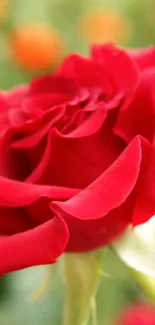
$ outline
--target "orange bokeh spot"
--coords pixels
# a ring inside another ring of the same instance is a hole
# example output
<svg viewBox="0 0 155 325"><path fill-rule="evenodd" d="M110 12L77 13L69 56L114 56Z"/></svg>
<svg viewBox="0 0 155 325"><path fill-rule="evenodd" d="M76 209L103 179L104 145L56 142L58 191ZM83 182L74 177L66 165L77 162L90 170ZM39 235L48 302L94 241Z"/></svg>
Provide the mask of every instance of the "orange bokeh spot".
<svg viewBox="0 0 155 325"><path fill-rule="evenodd" d="M63 44L63 40L60 35L58 31L54 28L47 26L39 24L29 24L27 25L22 25L12 32L10 39L11 51L13 57L17 64L18 64L24 69L30 71L37 71L43 69L47 69L57 64L63 54L64 47Z"/></svg>
<svg viewBox="0 0 155 325"><path fill-rule="evenodd" d="M83 16L80 25L80 32L84 38L85 39L90 42L103 42L110 41L121 42L129 38L130 34L130 29L128 23L125 18L121 13L115 11L109 10L103 10L101 11L94 11L92 12L90 11Z"/></svg>
<svg viewBox="0 0 155 325"><path fill-rule="evenodd" d="M0 0L0 20L3 20L5 18L8 4L8 0Z"/></svg>

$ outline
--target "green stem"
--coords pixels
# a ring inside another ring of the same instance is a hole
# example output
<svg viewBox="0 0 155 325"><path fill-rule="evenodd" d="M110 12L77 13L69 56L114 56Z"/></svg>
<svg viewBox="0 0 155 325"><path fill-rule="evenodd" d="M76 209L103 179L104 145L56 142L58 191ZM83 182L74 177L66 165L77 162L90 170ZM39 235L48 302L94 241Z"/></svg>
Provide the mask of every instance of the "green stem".
<svg viewBox="0 0 155 325"><path fill-rule="evenodd" d="M155 278L150 278L152 277L147 276L144 274L136 271L132 269L130 269L131 274L134 279L141 290L142 290L146 297L149 301L151 303L154 305L155 305Z"/></svg>
<svg viewBox="0 0 155 325"><path fill-rule="evenodd" d="M98 324L97 321L97 314L96 303L95 296L92 300L91 309L91 313L92 325L97 325Z"/></svg>
<svg viewBox="0 0 155 325"><path fill-rule="evenodd" d="M100 271L102 264L103 250L99 249L88 253L66 254L64 258L65 274L65 304L64 325L86 325L89 319L90 312L94 301L99 284L100 280Z"/></svg>

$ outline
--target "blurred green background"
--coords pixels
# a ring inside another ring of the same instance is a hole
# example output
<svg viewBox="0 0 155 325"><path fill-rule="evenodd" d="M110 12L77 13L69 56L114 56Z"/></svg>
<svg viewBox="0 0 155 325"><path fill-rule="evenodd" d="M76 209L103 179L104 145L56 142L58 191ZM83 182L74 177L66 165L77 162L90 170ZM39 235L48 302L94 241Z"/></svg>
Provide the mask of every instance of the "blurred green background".
<svg viewBox="0 0 155 325"><path fill-rule="evenodd" d="M142 47L153 44L155 40L155 23L154 19L155 5L154 0L63 0L0 0L0 88L7 89L21 83L29 81L33 76L54 70L64 56L72 51L77 51L83 54L88 54L89 44L93 42L113 41L122 46L133 47ZM33 268L7 275L0 279L0 322L4 325L62 325L63 295L63 284L61 262L58 266ZM97 307L98 325L112 325L116 314L125 306L132 304L142 298L126 267L120 263L112 253L107 250L103 263L103 271L108 275L102 276L100 288L97 297Z"/></svg>
<svg viewBox="0 0 155 325"><path fill-rule="evenodd" d="M15 272L12 274L5 275L0 281L0 319L3 325L16 325L20 324L27 325L63 325L63 313L65 301L63 262L63 258L61 258L57 264L50 266L42 266ZM124 308L143 300L144 298L136 284L132 278L128 269L125 265L123 265L109 249L106 249L103 261L103 273L101 276L101 281L97 295L96 301L97 311L97 324L93 324L91 316L89 324L92 325L115 325L115 319Z"/></svg>
<svg viewBox="0 0 155 325"><path fill-rule="evenodd" d="M82 0L5 0L0 0L0 72L0 88L7 88L28 81L34 75L55 69L55 68L64 55L72 51L77 51L87 55L90 42L96 42L113 41L122 46L137 47L142 47L154 43L155 39L155 24L154 20L155 4L154 0L90 0L88 1Z"/></svg>

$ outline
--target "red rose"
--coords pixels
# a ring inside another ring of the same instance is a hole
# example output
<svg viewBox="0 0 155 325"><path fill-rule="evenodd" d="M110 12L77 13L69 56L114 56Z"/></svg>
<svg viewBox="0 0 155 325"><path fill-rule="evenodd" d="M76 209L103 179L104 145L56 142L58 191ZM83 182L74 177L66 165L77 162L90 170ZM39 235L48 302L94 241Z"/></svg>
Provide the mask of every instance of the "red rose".
<svg viewBox="0 0 155 325"><path fill-rule="evenodd" d="M140 305L138 305L132 306L124 310L122 314L118 317L117 325L154 325L155 323L155 309L152 305L142 304Z"/></svg>
<svg viewBox="0 0 155 325"><path fill-rule="evenodd" d="M153 46L150 47L141 49L134 50L129 50L128 52L131 57L136 63L140 69L142 71L146 69L151 68L155 66L155 47Z"/></svg>
<svg viewBox="0 0 155 325"><path fill-rule="evenodd" d="M121 234L129 223L141 223L151 217L154 209L153 191L150 183L154 165L148 169L154 134L154 109L152 86L150 81L139 73L138 66L126 52L109 45L93 47L91 59L75 55L67 57L55 75L51 75L34 80L27 86L15 89L10 92L2 92L0 98L1 108L0 153L0 211L1 215L0 224L0 255L1 259L0 268L1 273L7 272L39 264L46 264L55 262L56 258L65 251L84 251L108 244L117 236ZM137 120L142 119L143 125ZM148 106L144 105L145 98Z"/></svg>

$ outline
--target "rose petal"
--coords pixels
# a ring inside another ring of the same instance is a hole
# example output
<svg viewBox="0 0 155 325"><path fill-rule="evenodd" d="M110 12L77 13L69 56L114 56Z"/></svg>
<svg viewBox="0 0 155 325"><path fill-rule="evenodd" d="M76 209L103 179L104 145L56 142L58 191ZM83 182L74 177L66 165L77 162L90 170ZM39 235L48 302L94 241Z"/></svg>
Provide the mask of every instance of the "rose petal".
<svg viewBox="0 0 155 325"><path fill-rule="evenodd" d="M0 92L0 112L1 116L2 114L7 112L8 108L8 106L7 102L5 98L5 94L2 92Z"/></svg>
<svg viewBox="0 0 155 325"><path fill-rule="evenodd" d="M40 265L55 263L57 258L64 252L68 239L68 230L66 224L62 219L58 218L54 218L54 219L46 223L31 230L21 233L12 236L0 237L0 274L18 270L24 268L33 266Z"/></svg>
<svg viewBox="0 0 155 325"><path fill-rule="evenodd" d="M114 82L117 87L117 91L116 93L124 94L128 94L127 98L125 100L123 107L126 107L132 99L137 88L139 81L139 77L138 70L136 66L132 61L125 51L117 48L114 46L110 44L105 44L107 45L96 45L92 46L92 58L97 62L105 66L105 67L111 75L113 79L113 84Z"/></svg>
<svg viewBox="0 0 155 325"><path fill-rule="evenodd" d="M78 189L71 189L66 187L52 186L48 186L44 185L44 186L32 184L30 184L9 179L8 179L4 177L0 177L0 206L12 207L16 207L28 205L42 197L53 198L60 200L58 199L66 199L79 191Z"/></svg>
<svg viewBox="0 0 155 325"><path fill-rule="evenodd" d="M105 93L110 91L111 87L109 80L105 74L104 66L100 64L99 63L85 57L75 54L68 56L60 67L57 72L57 75L64 76L72 79L76 81L80 86L87 87L92 87L99 88L97 87L104 89Z"/></svg>
<svg viewBox="0 0 155 325"><path fill-rule="evenodd" d="M8 91L5 91L4 93L7 103L9 107L18 107L20 105L27 94L28 90L28 86L26 85L20 85L22 86L17 86Z"/></svg>
<svg viewBox="0 0 155 325"><path fill-rule="evenodd" d="M77 252L91 250L95 248L103 246L111 243L115 239L121 235L131 221L134 204L133 198L130 194L130 197L119 207L110 211L107 215L99 219L93 220L82 220L75 218L69 214L65 214L65 220L68 226L70 235L68 244L66 250L70 252Z"/></svg>
<svg viewBox="0 0 155 325"><path fill-rule="evenodd" d="M55 107L49 116L52 119L42 128L38 128L40 129L34 132L34 133L24 137L24 138L21 139L13 142L11 146L14 148L20 148L22 149L36 146L40 141L48 132L57 121L62 118L64 113L65 115L65 108L63 107Z"/></svg>
<svg viewBox="0 0 155 325"><path fill-rule="evenodd" d="M141 81L137 91L134 99L131 103L126 110L120 110L114 129L115 134L116 134L123 138L127 143L131 141L137 134L141 135L147 139L152 142L154 138L155 128L155 122L154 124L155 116L155 69L150 69L144 71L141 77Z"/></svg>
<svg viewBox="0 0 155 325"><path fill-rule="evenodd" d="M20 209L4 207L0 207L0 235L11 235L16 233L25 231L33 227L31 226L33 225L29 217L23 212L25 211L20 208Z"/></svg>
<svg viewBox="0 0 155 325"><path fill-rule="evenodd" d="M32 96L39 96L47 94L51 94L51 96L55 93L64 94L68 95L70 99L70 96L75 95L78 89L77 85L74 83L72 79L66 78L66 76L51 75L47 75L40 78L33 79L30 85L30 87L29 94Z"/></svg>
<svg viewBox="0 0 155 325"><path fill-rule="evenodd" d="M149 47L140 49L137 50L133 49L128 50L128 53L130 56L136 63L141 70L142 70L146 69L150 67L154 67L155 65L155 46L153 46Z"/></svg>
<svg viewBox="0 0 155 325"><path fill-rule="evenodd" d="M63 126L56 129L59 130L61 135L65 136L69 133L70 133L75 130L82 124L90 117L91 112L87 111L87 110L76 107L76 109L72 113L69 119L69 114L66 118L66 119L65 123L62 123L58 126L62 125ZM61 132L60 130L61 128Z"/></svg>
<svg viewBox="0 0 155 325"><path fill-rule="evenodd" d="M137 181L139 174L142 157L141 141L139 137L136 137L113 164L98 178L90 185L85 189L75 196L69 200L65 202L58 202L52 203L53 209L64 216L67 214L71 215L74 217L84 220L98 219L108 214L111 210L120 206L126 199L129 195L133 189Z"/></svg>
<svg viewBox="0 0 155 325"><path fill-rule="evenodd" d="M62 136L56 129L53 129L49 135L48 142L44 155L36 168L33 172L27 179L28 182L66 186L66 185L72 188L83 188L87 186L99 176L116 158L124 148L124 143L110 132L108 123L108 119L106 123L97 133L85 137L80 137L80 132L77 139L77 137ZM81 124L81 136L83 131ZM92 123L93 128L97 126ZM98 128L100 123L98 118Z"/></svg>
<svg viewBox="0 0 155 325"><path fill-rule="evenodd" d="M107 115L107 112L103 103L98 103L98 104L95 111L83 122L76 128L72 131L64 135L64 137L74 138L78 138L87 136L91 135L95 133L100 129L104 122Z"/></svg>
<svg viewBox="0 0 155 325"><path fill-rule="evenodd" d="M139 225L143 223L148 221L155 213L155 177L154 179L155 171L155 145L150 152L147 152L147 158L148 158L144 165L143 172L141 176L141 181L139 189L139 193L138 196L135 210L133 215L133 219L132 222L134 226Z"/></svg>

